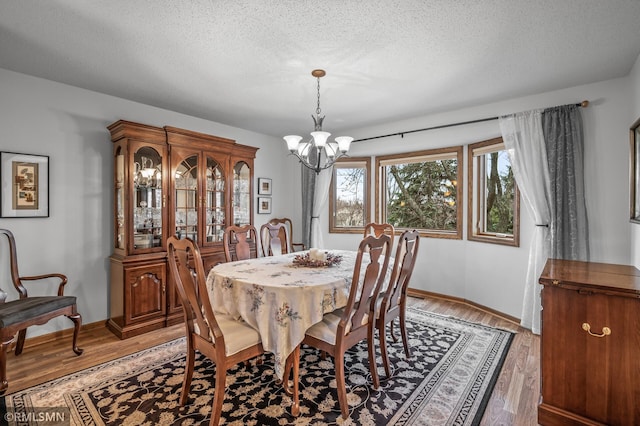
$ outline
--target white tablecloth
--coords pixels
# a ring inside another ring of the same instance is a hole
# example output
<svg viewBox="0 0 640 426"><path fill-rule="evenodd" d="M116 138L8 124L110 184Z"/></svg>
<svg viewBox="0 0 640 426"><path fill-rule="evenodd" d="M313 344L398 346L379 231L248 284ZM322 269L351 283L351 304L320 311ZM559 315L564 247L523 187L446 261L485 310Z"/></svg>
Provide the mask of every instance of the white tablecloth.
<svg viewBox="0 0 640 426"><path fill-rule="evenodd" d="M300 252L279 256L267 257L219 264L212 269L207 278L207 287L214 311L231 315L246 322L259 331L265 351L272 352L275 356L275 372L278 378L282 378L287 357L303 339L308 328L322 320L324 314L346 305L349 293L357 251L330 250L330 253L342 256L342 262L338 265L327 267L311 267L297 266L293 264L294 255L306 253Z"/></svg>

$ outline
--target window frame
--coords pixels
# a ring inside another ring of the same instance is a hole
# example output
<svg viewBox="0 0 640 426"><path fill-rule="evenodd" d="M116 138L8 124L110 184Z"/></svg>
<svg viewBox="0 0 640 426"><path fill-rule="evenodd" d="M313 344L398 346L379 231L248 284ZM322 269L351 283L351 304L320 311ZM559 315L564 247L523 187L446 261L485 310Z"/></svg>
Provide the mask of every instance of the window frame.
<svg viewBox="0 0 640 426"><path fill-rule="evenodd" d="M520 192L514 177L513 226L513 234L507 234L482 231L476 232L476 214L484 208L484 201L487 196L479 194L483 187L486 191L486 173L483 168L478 167L476 159L481 155L486 155L498 151L507 151L502 137L499 137L474 143L467 146L467 223L467 240L472 241L503 245L516 247L520 247ZM480 182L480 174L483 174L482 182ZM480 150L482 154L475 154Z"/></svg>
<svg viewBox="0 0 640 426"><path fill-rule="evenodd" d="M371 157L344 157L336 161L332 170L332 175L329 193L329 233L346 234L362 234L364 231L364 226L370 222L371 212ZM365 170L365 176L363 192L364 222L362 226L346 227L338 227L335 222L336 190L336 168L355 168L359 166ZM351 165L355 166L349 167Z"/></svg>
<svg viewBox="0 0 640 426"><path fill-rule="evenodd" d="M464 162L463 155L463 146L456 146L388 155L376 156L376 179L375 188L376 206L375 217L382 223L386 222L386 217L382 214L385 210L382 205L386 200L386 195L385 186L386 180L383 171L383 167L389 163L394 162L398 163L401 162L411 163L421 161L429 161L430 156L435 161L450 155L452 160L455 158L457 162L456 183L456 230L452 231L420 228L416 229L421 236L433 238L450 239L462 240L463 220L463 188L464 184L463 179ZM402 227L394 227L398 233L409 229Z"/></svg>

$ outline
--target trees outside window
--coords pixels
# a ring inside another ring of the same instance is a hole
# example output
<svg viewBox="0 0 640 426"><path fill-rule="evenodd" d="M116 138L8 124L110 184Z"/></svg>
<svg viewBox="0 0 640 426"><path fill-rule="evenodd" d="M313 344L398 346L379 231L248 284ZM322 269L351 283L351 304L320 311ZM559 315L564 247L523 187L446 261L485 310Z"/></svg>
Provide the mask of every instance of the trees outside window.
<svg viewBox="0 0 640 426"><path fill-rule="evenodd" d="M375 195L376 199L375 221L391 223L397 230L416 229L425 237L462 239L463 184L463 146L452 147L376 157ZM520 197L502 137L467 145L467 191L468 198L467 221L467 240L515 246L519 246L519 203ZM330 233L361 233L365 224L369 223L371 189L370 184L370 157L340 159L335 165L330 192Z"/></svg>
<svg viewBox="0 0 640 426"><path fill-rule="evenodd" d="M468 145L468 158L469 162L468 171L468 225L467 236L468 240L485 242L515 246L519 246L519 192L513 174L507 151L501 137Z"/></svg>
<svg viewBox="0 0 640 426"><path fill-rule="evenodd" d="M376 161L377 191L376 216L380 221L390 223L397 229L418 229L422 235L439 238L462 239L462 233L462 146L377 157Z"/></svg>
<svg viewBox="0 0 640 426"><path fill-rule="evenodd" d="M330 233L362 233L365 225L369 222L370 212L370 158L349 158L338 160L334 166L329 198L330 218Z"/></svg>

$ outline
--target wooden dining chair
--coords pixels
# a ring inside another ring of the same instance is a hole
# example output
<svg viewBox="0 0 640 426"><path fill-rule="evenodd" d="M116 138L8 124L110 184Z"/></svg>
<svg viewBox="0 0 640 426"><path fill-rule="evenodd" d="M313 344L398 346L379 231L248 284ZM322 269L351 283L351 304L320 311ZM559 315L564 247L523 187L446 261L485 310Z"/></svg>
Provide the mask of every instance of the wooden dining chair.
<svg viewBox="0 0 640 426"><path fill-rule="evenodd" d="M269 222L262 225L260 231L260 236L263 256L270 256L286 254L290 252L290 242L287 225L283 223L273 224Z"/></svg>
<svg viewBox="0 0 640 426"><path fill-rule="evenodd" d="M408 287L416 261L420 241L419 232L414 231L405 231L400 235L395 254L393 270L387 286L378 296L375 311L375 327L378 331L382 358L387 378L391 376L387 349L386 334L386 325L390 323L390 333L395 343L398 339L393 331L394 319L399 318L401 339L402 337L406 358L411 357L406 328L406 300ZM373 339L369 339L368 344L371 346L375 345Z"/></svg>
<svg viewBox="0 0 640 426"><path fill-rule="evenodd" d="M347 303L345 307L324 315L323 320L308 329L302 343L318 349L327 353L334 358L337 391L342 417L346 419L348 415L348 406L344 370L344 355L347 350L363 340L372 340L374 335L373 311L376 299L385 278L390 259L390 236L382 234L378 237L372 236L365 237L360 243L357 254ZM373 346L369 346L368 353L370 371L375 389L379 387L379 380L376 369L375 354ZM361 268L366 261L366 268L361 278Z"/></svg>
<svg viewBox="0 0 640 426"><path fill-rule="evenodd" d="M290 253L291 252L306 250L306 246L302 243L293 242L293 227L292 220L288 218L273 218L268 222L275 225L281 223L286 225L288 233L289 241L289 245L288 249Z"/></svg>
<svg viewBox="0 0 640 426"><path fill-rule="evenodd" d="M183 407L187 401L194 369L196 350L210 359L215 363L215 386L210 425L217 426L220 420L225 393L227 370L240 362L247 361L264 353L260 335L254 328L227 315L214 314L208 294L203 264L198 246L190 239L179 239L169 236L167 243L170 269L182 302L186 332L187 348L185 371L180 398L180 403Z"/></svg>
<svg viewBox="0 0 640 426"><path fill-rule="evenodd" d="M237 226L232 225L225 228L223 238L223 244L226 262L249 259L250 258L258 258L258 241L256 228L252 225Z"/></svg>
<svg viewBox="0 0 640 426"><path fill-rule="evenodd" d="M391 239L391 247L393 247L395 229L394 226L388 223L379 223L371 222L364 226L364 237L371 235L378 237L383 234L389 235Z"/></svg>

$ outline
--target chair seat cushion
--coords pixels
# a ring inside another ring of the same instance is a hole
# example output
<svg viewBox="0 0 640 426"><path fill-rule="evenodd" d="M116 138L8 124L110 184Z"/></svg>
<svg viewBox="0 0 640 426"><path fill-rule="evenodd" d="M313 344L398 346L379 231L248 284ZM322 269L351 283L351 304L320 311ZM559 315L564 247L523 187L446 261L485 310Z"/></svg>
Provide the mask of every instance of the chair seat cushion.
<svg viewBox="0 0 640 426"><path fill-rule="evenodd" d="M328 343L335 346L338 325L344 313L344 309L340 308L323 316L323 320L315 324L306 331L306 335L310 336ZM369 318L368 314L364 314L362 321L362 325L367 325ZM351 322L349 322L345 330L345 334L349 332L351 327Z"/></svg>
<svg viewBox="0 0 640 426"><path fill-rule="evenodd" d="M43 297L30 297L23 299L14 300L0 304L0 328L6 327L26 321L44 314L76 304L76 296L45 296Z"/></svg>
<svg viewBox="0 0 640 426"><path fill-rule="evenodd" d="M224 337L225 345L225 353L227 356L232 355L257 344L261 342L261 338L257 330L256 330L243 321L234 319L231 315L216 314L215 317ZM199 326L194 322L194 329L199 334Z"/></svg>

